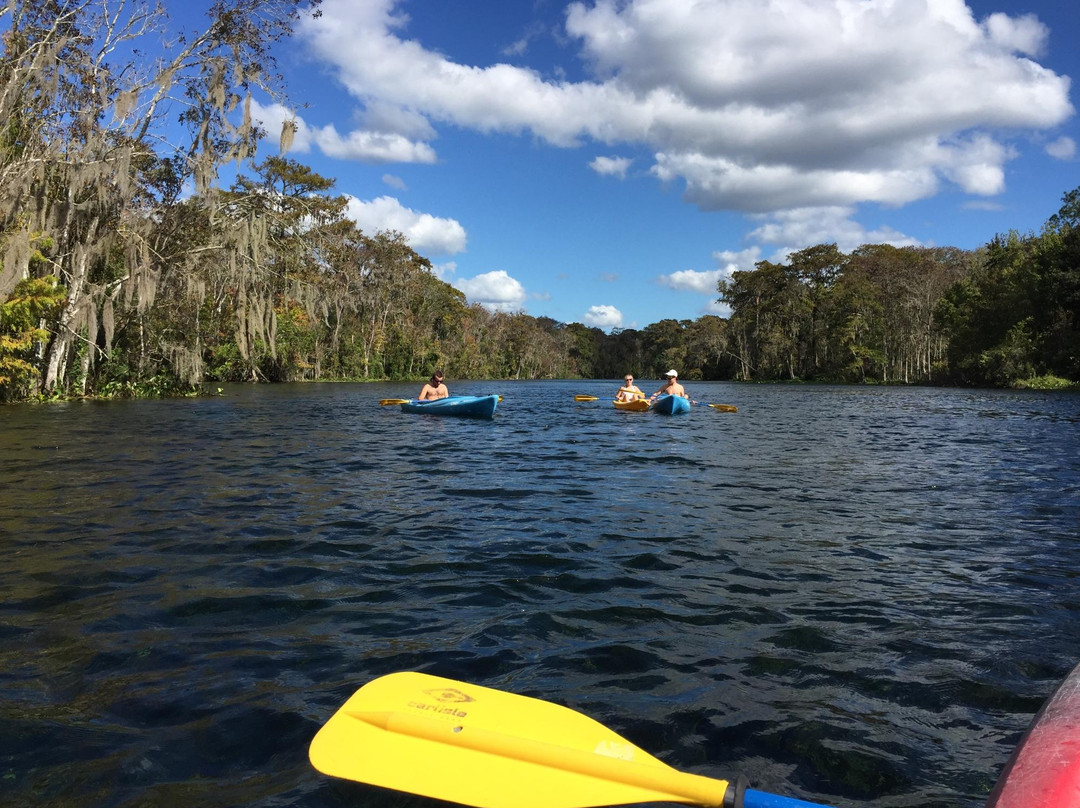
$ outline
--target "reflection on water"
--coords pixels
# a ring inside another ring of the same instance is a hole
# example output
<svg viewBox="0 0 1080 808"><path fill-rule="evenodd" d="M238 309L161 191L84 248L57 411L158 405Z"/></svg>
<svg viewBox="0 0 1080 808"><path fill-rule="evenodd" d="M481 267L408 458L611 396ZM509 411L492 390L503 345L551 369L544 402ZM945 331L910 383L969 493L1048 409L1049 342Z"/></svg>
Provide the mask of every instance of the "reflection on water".
<svg viewBox="0 0 1080 808"><path fill-rule="evenodd" d="M361 683L393 670L420 670L550 699L586 712L677 767L723 778L743 771L759 789L842 805L980 806L1013 744L1053 684L1080 658L1078 559L1080 512L1080 396L935 390L689 385L696 399L739 405L737 415L696 406L687 417L617 412L604 400L616 382L457 384L453 392L505 394L493 423L408 415L376 402L416 391L392 384L230 387L221 399L6 407L0 427L3 565L0 569L0 792L6 804L69 805L433 806L432 802L323 778L306 763L306 746L317 728ZM602 396L598 402L575 403L575 392Z"/></svg>

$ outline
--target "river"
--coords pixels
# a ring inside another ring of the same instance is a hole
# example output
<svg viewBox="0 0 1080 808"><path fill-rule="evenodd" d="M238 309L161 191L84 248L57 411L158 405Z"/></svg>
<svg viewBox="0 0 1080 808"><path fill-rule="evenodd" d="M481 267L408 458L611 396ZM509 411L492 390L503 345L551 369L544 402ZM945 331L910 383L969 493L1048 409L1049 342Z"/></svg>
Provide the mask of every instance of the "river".
<svg viewBox="0 0 1080 808"><path fill-rule="evenodd" d="M555 701L586 713L677 768L716 777L746 774L755 788L838 806L979 807L1033 712L1080 656L1080 397L1062 393L686 383L695 400L738 405L737 414L697 406L685 417L614 411L608 400L619 382L449 382L453 393L503 393L493 422L408 415L377 400L413 395L418 384L225 385L221 396L197 399L17 405L0 411L0 803L75 808L91 806L436 806L438 802L323 777L307 762L307 745L321 724L363 683L394 670L417 670ZM574 393L600 395L600 402L577 403Z"/></svg>

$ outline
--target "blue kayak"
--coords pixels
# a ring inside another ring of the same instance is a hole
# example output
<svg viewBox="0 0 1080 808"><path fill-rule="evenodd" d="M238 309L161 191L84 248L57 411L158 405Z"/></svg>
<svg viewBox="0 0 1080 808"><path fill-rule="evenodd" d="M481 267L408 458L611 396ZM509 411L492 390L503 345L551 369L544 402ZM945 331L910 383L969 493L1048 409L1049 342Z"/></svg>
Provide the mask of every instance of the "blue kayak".
<svg viewBox="0 0 1080 808"><path fill-rule="evenodd" d="M405 402L400 405L403 412L489 419L493 418L498 402L498 395L488 395L484 396L450 396L445 398L425 401L413 400Z"/></svg>
<svg viewBox="0 0 1080 808"><path fill-rule="evenodd" d="M678 396L666 395L661 395L652 403L652 411L668 415L687 413L690 411L690 403L689 399Z"/></svg>

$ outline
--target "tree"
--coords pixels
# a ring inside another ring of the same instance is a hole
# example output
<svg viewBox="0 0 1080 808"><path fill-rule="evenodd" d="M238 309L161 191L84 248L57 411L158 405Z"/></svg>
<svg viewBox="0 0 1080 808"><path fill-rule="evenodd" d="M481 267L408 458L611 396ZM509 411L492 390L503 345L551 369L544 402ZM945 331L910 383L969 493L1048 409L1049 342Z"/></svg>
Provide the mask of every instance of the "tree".
<svg viewBox="0 0 1080 808"><path fill-rule="evenodd" d="M207 30L167 42L160 58L148 56L157 46L141 46L165 28L164 13L141 2L122 0L12 0L2 13L10 18L0 65L0 120L7 122L0 136L0 235L5 243L0 295L7 295L20 280L30 276L28 243L40 233L53 241L47 269L65 290L65 302L48 326L50 340L42 358L41 387L48 392L67 385L84 390L90 368L102 357L101 332L116 306L133 307L141 314L151 307L162 275L191 266L175 251L159 252L163 208L170 207L183 180L192 179L198 194L208 193L221 165L250 158L259 134L247 111L254 86L273 92L276 81L268 45L289 33L302 0L219 0L209 9ZM190 135L187 142L171 148L170 120L176 113ZM171 357L197 371L198 357L189 357L179 344ZM78 379L67 376L75 359L80 359Z"/></svg>
<svg viewBox="0 0 1080 808"><path fill-rule="evenodd" d="M39 323L50 318L63 303L65 290L57 286L54 277L24 279L17 284L11 296L0 305L0 401L8 401L24 397L33 386L39 375L39 370L34 363L35 352L48 337L48 332L39 327Z"/></svg>
<svg viewBox="0 0 1080 808"><path fill-rule="evenodd" d="M732 309L731 328L735 336L740 366L739 378L746 380L753 378L795 378L798 361L798 338L806 305L805 289L793 269L766 261L756 263L754 271L735 271L730 279L718 283L721 300Z"/></svg>
<svg viewBox="0 0 1080 808"><path fill-rule="evenodd" d="M735 361L736 355L731 351L729 334L728 321L715 315L705 315L687 325L685 331L686 353L685 362L695 375L688 375L688 378L717 379L729 379L735 376L737 369Z"/></svg>

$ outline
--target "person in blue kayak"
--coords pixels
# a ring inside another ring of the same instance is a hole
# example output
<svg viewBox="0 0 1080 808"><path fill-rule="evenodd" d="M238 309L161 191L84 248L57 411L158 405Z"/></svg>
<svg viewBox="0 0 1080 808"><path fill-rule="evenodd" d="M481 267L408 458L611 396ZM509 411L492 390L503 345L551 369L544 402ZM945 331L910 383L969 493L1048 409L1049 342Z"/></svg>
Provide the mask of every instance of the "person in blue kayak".
<svg viewBox="0 0 1080 808"><path fill-rule="evenodd" d="M678 381L678 374L676 370L672 369L665 373L666 380L664 385L649 398L650 402L654 401L659 395L674 395L684 398L688 398L684 388Z"/></svg>
<svg viewBox="0 0 1080 808"><path fill-rule="evenodd" d="M444 373L440 370L436 370L427 384L424 385L418 397L418 400L433 400L445 398L449 396L448 389L444 382Z"/></svg>
<svg viewBox="0 0 1080 808"><path fill-rule="evenodd" d="M615 397L617 401L632 401L638 399L642 399L646 396L639 388L634 385L634 377L628 373L624 379L624 386L620 388Z"/></svg>

